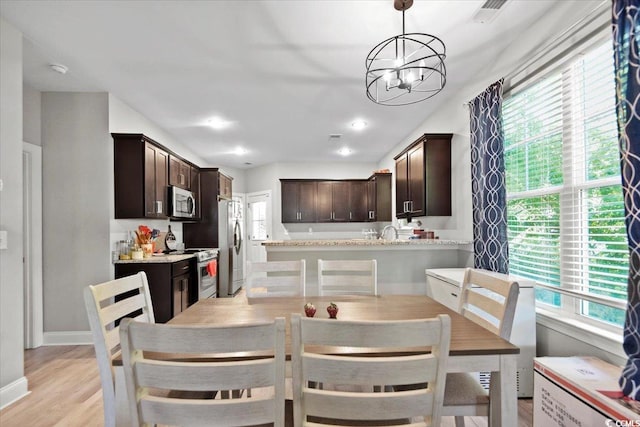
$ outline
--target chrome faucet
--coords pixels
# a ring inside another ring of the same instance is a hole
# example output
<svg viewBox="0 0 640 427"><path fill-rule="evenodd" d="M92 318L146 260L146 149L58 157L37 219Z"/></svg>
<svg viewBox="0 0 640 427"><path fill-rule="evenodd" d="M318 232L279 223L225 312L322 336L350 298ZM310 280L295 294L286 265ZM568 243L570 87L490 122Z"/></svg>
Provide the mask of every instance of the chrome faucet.
<svg viewBox="0 0 640 427"><path fill-rule="evenodd" d="M398 240L399 237L398 230L396 227L390 224L386 226L382 229L381 236L380 238L386 240L385 235L386 231L389 229L393 229L394 231L395 236L395 240Z"/></svg>

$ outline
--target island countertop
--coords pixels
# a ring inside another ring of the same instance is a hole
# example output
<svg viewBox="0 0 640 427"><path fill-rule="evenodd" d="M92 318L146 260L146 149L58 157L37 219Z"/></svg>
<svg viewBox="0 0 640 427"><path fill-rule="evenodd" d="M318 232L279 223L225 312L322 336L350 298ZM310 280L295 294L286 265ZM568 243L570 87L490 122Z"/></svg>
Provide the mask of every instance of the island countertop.
<svg viewBox="0 0 640 427"><path fill-rule="evenodd" d="M448 248L456 249L472 244L472 242L463 240L429 239L402 239L392 240L378 239L374 240L366 239L335 239L315 240L276 240L261 242L268 249L273 249L281 247L313 248L317 249L324 248L334 248L337 246L346 246L352 249L364 248L368 249L442 249Z"/></svg>

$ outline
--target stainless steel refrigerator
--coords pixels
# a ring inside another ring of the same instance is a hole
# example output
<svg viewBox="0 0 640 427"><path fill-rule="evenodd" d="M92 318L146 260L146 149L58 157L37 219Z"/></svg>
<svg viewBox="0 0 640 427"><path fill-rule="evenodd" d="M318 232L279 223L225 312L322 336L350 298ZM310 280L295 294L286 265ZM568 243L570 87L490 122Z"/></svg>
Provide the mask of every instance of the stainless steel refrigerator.
<svg viewBox="0 0 640 427"><path fill-rule="evenodd" d="M218 203L218 224L219 264L219 284L218 295L221 297L233 296L240 290L244 283L243 231L242 222L241 205L238 201L221 199Z"/></svg>

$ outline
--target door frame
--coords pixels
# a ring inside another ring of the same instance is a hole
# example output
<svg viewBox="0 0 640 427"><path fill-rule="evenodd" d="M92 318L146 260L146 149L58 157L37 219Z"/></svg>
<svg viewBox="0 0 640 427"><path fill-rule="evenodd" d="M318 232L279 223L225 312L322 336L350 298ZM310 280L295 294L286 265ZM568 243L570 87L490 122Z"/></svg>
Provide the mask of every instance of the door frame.
<svg viewBox="0 0 640 427"><path fill-rule="evenodd" d="M43 282L42 205L42 147L23 141L23 263L24 315L24 348L35 348L43 345Z"/></svg>
<svg viewBox="0 0 640 427"><path fill-rule="evenodd" d="M253 197L257 197L262 196L268 198L266 214L267 239L273 239L273 222L272 218L273 214L273 201L272 190L263 190L245 194L245 241L249 244L254 241L251 238L251 220L250 199ZM247 248L245 255L248 262L249 260L251 250ZM251 261L255 261L252 258Z"/></svg>

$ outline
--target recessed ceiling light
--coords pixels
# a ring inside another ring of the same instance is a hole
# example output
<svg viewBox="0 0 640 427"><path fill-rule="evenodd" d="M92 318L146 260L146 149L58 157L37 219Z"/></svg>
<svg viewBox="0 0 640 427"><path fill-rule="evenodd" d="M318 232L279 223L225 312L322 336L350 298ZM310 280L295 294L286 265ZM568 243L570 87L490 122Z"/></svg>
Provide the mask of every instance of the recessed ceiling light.
<svg viewBox="0 0 640 427"><path fill-rule="evenodd" d="M247 153L248 151L245 149L241 147L237 147L234 151L233 153L237 155L243 155Z"/></svg>
<svg viewBox="0 0 640 427"><path fill-rule="evenodd" d="M367 122L363 120L360 119L353 121L351 125L354 130L360 130L364 129L367 126Z"/></svg>
<svg viewBox="0 0 640 427"><path fill-rule="evenodd" d="M50 68L54 71L61 74L66 74L68 70L68 67L64 66L66 65L58 64L50 64Z"/></svg>
<svg viewBox="0 0 640 427"><path fill-rule="evenodd" d="M354 152L349 148L345 146L338 150L338 154L342 155L343 156L348 156Z"/></svg>
<svg viewBox="0 0 640 427"><path fill-rule="evenodd" d="M225 120L220 117L216 116L217 117L213 117L207 121L207 125L215 129L219 130L224 129L228 127L233 123L230 121Z"/></svg>

